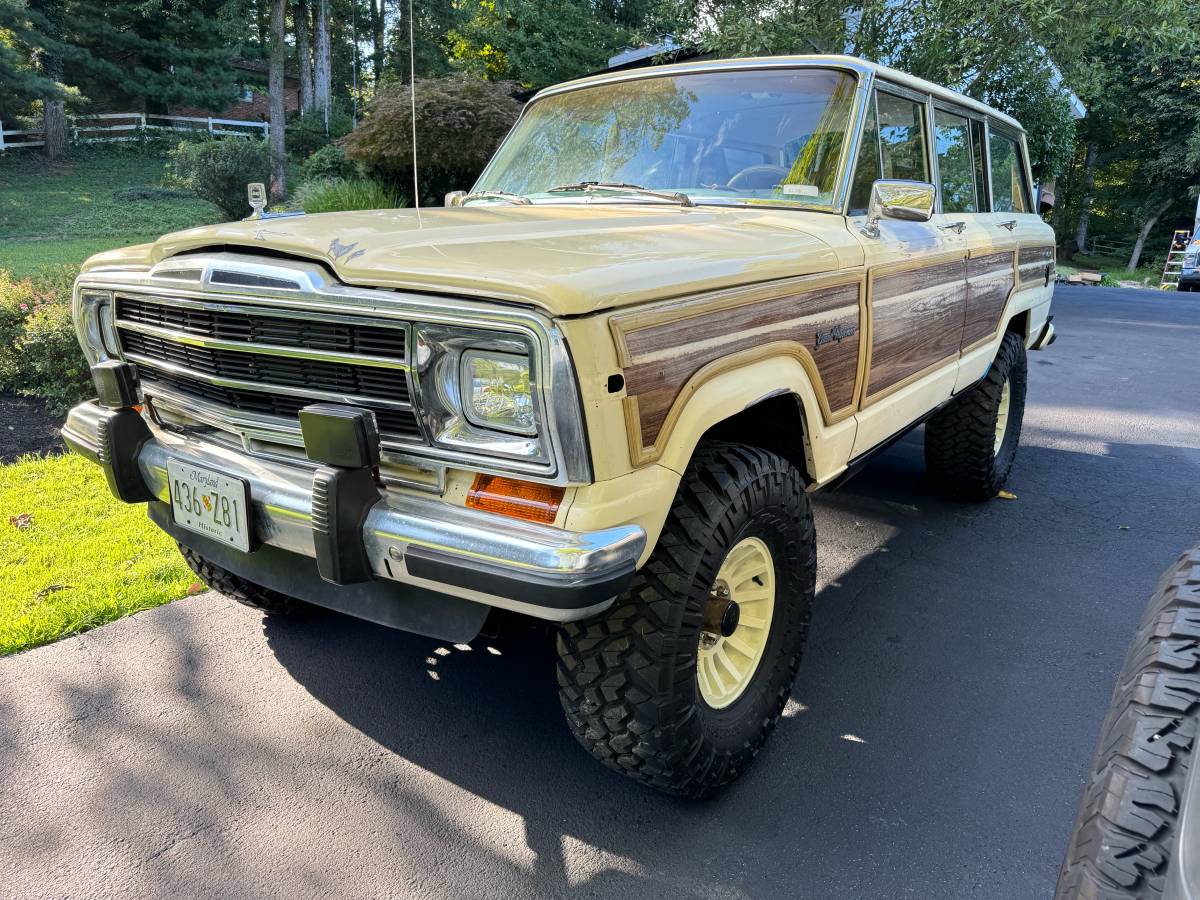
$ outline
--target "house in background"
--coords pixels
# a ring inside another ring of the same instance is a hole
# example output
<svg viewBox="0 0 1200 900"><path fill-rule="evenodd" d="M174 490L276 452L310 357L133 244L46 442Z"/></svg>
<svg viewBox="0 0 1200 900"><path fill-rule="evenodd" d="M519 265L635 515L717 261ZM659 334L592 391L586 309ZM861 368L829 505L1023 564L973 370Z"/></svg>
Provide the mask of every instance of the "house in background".
<svg viewBox="0 0 1200 900"><path fill-rule="evenodd" d="M238 120L265 121L269 119L269 99L266 87L268 64L265 60L238 58L230 63L238 75L240 94L237 100L220 109L214 109L185 106L171 106L167 114L179 116L209 117ZM284 82L284 103L286 113L290 115L299 109L299 78L295 72L286 72Z"/></svg>

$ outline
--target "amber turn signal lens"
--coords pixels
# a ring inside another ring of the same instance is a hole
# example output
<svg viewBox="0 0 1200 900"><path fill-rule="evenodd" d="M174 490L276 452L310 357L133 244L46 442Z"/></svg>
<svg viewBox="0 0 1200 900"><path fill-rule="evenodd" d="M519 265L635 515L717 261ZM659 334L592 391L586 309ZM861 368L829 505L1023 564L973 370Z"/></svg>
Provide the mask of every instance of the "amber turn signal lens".
<svg viewBox="0 0 1200 900"><path fill-rule="evenodd" d="M526 520L544 523L553 523L565 492L563 488L489 475L477 474L467 495L467 506Z"/></svg>

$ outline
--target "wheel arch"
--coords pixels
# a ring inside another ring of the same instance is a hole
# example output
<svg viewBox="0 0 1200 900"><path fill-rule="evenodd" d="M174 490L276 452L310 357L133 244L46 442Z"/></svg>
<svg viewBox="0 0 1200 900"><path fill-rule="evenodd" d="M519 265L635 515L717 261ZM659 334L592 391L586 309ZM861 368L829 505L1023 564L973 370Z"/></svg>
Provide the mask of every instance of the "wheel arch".
<svg viewBox="0 0 1200 900"><path fill-rule="evenodd" d="M826 439L830 433L847 433L845 453L852 441L854 425L850 409L843 412L832 425L826 425L816 387L804 366L792 356L774 356L724 372L705 382L688 397L662 447L658 462L682 474L702 439L713 438L760 447L791 461L811 484L828 468L837 468L835 460L842 447Z"/></svg>

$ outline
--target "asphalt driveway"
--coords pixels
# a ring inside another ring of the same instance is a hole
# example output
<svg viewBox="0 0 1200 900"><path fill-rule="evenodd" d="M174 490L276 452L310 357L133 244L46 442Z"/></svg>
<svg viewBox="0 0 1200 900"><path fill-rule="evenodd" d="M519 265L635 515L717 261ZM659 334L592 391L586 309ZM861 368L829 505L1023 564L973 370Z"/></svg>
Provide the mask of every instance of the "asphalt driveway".
<svg viewBox="0 0 1200 900"><path fill-rule="evenodd" d="M599 767L575 744L560 719L549 648L529 637L454 648L326 613L298 621L269 621L212 593L190 598L0 662L0 891L4 896L525 898L1044 897L1051 893L1085 771L1127 642L1160 572L1200 536L1200 299L1145 291L1060 287L1055 305L1060 341L1032 359L1024 438L1011 487L1019 499L966 507L935 499L923 485L919 433L896 445L846 488L817 501L821 577L811 641L785 720L749 776L718 800L694 805L657 796Z"/></svg>

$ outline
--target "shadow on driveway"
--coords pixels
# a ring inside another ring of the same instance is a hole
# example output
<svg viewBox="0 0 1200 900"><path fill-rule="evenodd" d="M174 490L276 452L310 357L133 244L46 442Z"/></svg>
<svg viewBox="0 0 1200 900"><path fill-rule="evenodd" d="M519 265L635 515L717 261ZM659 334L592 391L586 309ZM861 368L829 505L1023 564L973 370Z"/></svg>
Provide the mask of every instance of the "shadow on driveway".
<svg viewBox="0 0 1200 900"><path fill-rule="evenodd" d="M586 884L596 896L796 896L802 883L817 896L897 896L964 896L977 887L984 896L1044 896L1052 884L1115 670L1156 572L1171 561L1161 549L1161 534L1186 531L1192 514L1166 486L1200 469L1200 452L1145 445L1111 445L1106 457L1024 446L1019 457L1020 499L968 506L933 499L924 483L918 434L903 441L842 490L816 502L823 571L808 653L780 730L747 777L719 800L694 805L653 794L595 764L568 734L556 697L550 640L538 631L458 648L322 612L302 621L266 620L266 636L276 658L313 697L386 749L519 816L537 860L531 886L550 893L568 890L566 849L572 839L631 860L640 871L600 873ZM435 805L408 808L435 835L447 828ZM891 537L861 557L854 544L857 531ZM844 552L857 558L848 570L828 576Z"/></svg>

